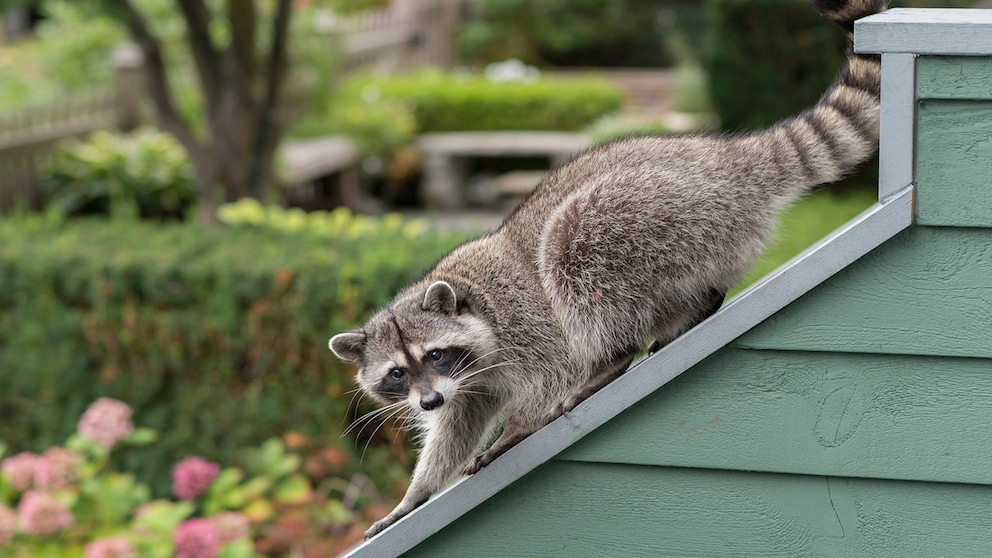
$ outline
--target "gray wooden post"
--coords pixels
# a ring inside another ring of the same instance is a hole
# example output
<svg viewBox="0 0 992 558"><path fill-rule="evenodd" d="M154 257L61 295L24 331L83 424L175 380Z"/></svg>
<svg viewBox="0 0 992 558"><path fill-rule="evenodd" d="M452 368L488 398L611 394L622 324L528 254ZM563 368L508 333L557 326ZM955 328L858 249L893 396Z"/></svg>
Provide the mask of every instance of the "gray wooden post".
<svg viewBox="0 0 992 558"><path fill-rule="evenodd" d="M130 131L140 125L142 120L140 107L144 86L144 67L143 58L140 50L135 44L124 44L115 49L112 54L111 60L115 70L115 95L116 127L123 131Z"/></svg>

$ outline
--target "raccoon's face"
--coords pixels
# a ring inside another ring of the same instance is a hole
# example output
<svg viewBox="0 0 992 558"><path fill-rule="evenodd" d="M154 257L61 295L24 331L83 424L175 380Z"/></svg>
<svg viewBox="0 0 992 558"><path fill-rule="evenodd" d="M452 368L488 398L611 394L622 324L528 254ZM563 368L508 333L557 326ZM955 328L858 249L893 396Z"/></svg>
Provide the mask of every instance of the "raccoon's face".
<svg viewBox="0 0 992 558"><path fill-rule="evenodd" d="M360 365L357 380L363 390L385 404L405 402L412 408L430 411L439 408L473 383L474 373L489 365L496 345L491 330L482 319L460 304L453 288L447 282L436 282L423 293L407 293L375 316L362 328L335 336L328 342L331 349L340 359Z"/></svg>

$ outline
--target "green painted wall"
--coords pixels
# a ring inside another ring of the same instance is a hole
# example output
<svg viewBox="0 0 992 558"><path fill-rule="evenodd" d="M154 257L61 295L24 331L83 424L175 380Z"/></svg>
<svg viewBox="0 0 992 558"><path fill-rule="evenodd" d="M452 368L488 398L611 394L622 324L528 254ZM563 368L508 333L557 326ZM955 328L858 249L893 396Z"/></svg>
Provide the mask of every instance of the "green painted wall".
<svg viewBox="0 0 992 558"><path fill-rule="evenodd" d="M426 558L591 557L712 557L798 558L827 556L856 558L985 557L992 555L992 517L989 513L992 487L984 486L736 472L715 470L565 462L549 462L446 528L441 536L430 537L405 555Z"/></svg>
<svg viewBox="0 0 992 558"><path fill-rule="evenodd" d="M992 227L992 58L960 57L922 57L918 64L918 94L921 98L918 115L918 222L923 225L985 227Z"/></svg>
<svg viewBox="0 0 992 558"><path fill-rule="evenodd" d="M919 60L917 225L892 239L584 439L409 552L408 556L441 557L621 556L626 557L992 557L992 58L926 58Z"/></svg>
<svg viewBox="0 0 992 558"><path fill-rule="evenodd" d="M931 355L992 358L992 228L913 227L841 272L739 339L735 346L750 348Z"/></svg>

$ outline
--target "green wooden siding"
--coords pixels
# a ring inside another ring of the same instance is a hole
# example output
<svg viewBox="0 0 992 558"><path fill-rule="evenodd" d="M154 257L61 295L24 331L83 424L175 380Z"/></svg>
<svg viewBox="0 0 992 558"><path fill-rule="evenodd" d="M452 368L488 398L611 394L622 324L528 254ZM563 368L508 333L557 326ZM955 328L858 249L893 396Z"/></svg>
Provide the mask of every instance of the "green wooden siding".
<svg viewBox="0 0 992 558"><path fill-rule="evenodd" d="M725 348L564 451L558 458L566 460L842 476L986 484L992 485L992 435L992 361L978 359L780 351L760 351Z"/></svg>
<svg viewBox="0 0 992 558"><path fill-rule="evenodd" d="M921 100L918 111L918 222L923 225L948 226L992 227L992 57L934 57L920 57L918 64L918 94Z"/></svg>
<svg viewBox="0 0 992 558"><path fill-rule="evenodd" d="M929 99L992 100L992 58L959 56L955 57L925 56L918 59L917 93L920 98Z"/></svg>
<svg viewBox="0 0 992 558"><path fill-rule="evenodd" d="M449 526L441 536L430 537L405 556L431 558L472 556L482 558L575 557L721 557L802 558L806 557L897 558L933 556L976 557L992 556L992 517L989 513L992 487L982 486L825 477L558 461L544 465Z"/></svg>
<svg viewBox="0 0 992 558"><path fill-rule="evenodd" d="M899 235L773 316L737 341L735 346L751 348L930 355L992 358L992 229L914 227Z"/></svg>

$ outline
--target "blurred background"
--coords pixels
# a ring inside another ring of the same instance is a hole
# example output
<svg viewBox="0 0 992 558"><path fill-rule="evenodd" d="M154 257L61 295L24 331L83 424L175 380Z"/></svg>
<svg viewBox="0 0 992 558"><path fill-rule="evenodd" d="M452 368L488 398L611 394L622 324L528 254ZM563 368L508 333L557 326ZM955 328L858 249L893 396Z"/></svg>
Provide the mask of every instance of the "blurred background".
<svg viewBox="0 0 992 558"><path fill-rule="evenodd" d="M799 0L0 0L0 539L0 556L333 556L357 542L368 525L389 511L405 490L415 453L402 417L382 415L355 391L351 370L325 348L329 336L356 326L453 246L496 225L553 165L580 150L629 134L744 131L766 126L815 103L842 64L846 37ZM877 173L871 163L861 172L814 194L785 214L778 241L741 287L790 258L874 202ZM893 1L894 6L975 7L974 1Z"/></svg>

